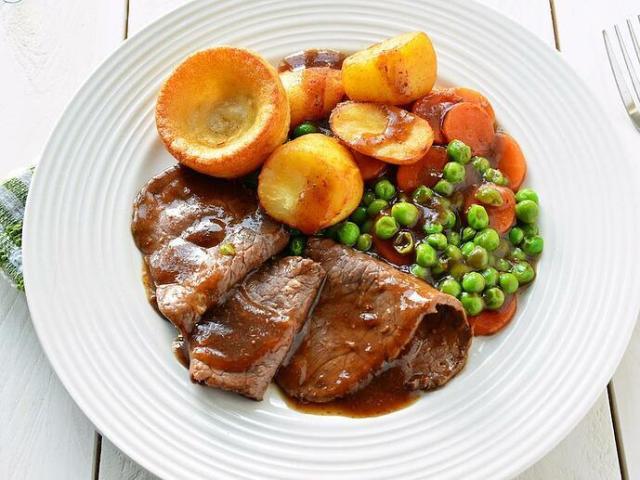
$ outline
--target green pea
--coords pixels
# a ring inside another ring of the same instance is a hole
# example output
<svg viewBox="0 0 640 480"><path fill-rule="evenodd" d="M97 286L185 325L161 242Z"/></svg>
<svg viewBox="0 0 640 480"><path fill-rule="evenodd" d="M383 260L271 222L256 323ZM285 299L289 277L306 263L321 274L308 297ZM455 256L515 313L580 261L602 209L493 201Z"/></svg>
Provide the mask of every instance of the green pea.
<svg viewBox="0 0 640 480"><path fill-rule="evenodd" d="M537 221L539 213L539 208L537 204L531 200L524 200L518 203L517 202L515 209L518 220L524 223L529 224L535 223Z"/></svg>
<svg viewBox="0 0 640 480"><path fill-rule="evenodd" d="M522 241L524 237L524 233L522 229L518 227L513 227L509 232L509 238L510 242L514 245L519 245Z"/></svg>
<svg viewBox="0 0 640 480"><path fill-rule="evenodd" d="M388 206L388 202L382 199L375 199L367 208L367 215L370 217L375 217L384 209Z"/></svg>
<svg viewBox="0 0 640 480"><path fill-rule="evenodd" d="M470 241L464 243L461 248L461 251L466 258L472 251L475 247L476 246L474 242Z"/></svg>
<svg viewBox="0 0 640 480"><path fill-rule="evenodd" d="M367 219L362 225L360 229L361 229L361 232L366 233L371 233L373 228L374 222L372 219Z"/></svg>
<svg viewBox="0 0 640 480"><path fill-rule="evenodd" d="M391 211L392 216L396 219L399 224L403 226L412 227L417 223L419 216L419 211L417 207L413 204L408 202L398 202L393 205Z"/></svg>
<svg viewBox="0 0 640 480"><path fill-rule="evenodd" d="M423 231L427 234L441 233L443 230L443 226L440 224L436 222L426 222L423 227Z"/></svg>
<svg viewBox="0 0 640 480"><path fill-rule="evenodd" d="M463 182L465 178L465 167L461 164L457 162L447 162L443 168L443 178L453 184L455 184Z"/></svg>
<svg viewBox="0 0 640 480"><path fill-rule="evenodd" d="M372 237L369 233L364 233L359 235L356 244L356 249L365 252L370 250L372 246Z"/></svg>
<svg viewBox="0 0 640 480"><path fill-rule="evenodd" d="M462 292L460 295L460 300L468 315L473 316L480 314L484 308L484 303L482 297L476 293Z"/></svg>
<svg viewBox="0 0 640 480"><path fill-rule="evenodd" d="M338 239L341 243L348 246L352 246L356 244L360 231L359 227L355 223L348 221L342 223L338 229L337 233Z"/></svg>
<svg viewBox="0 0 640 480"><path fill-rule="evenodd" d="M492 287L496 286L498 281L499 275L498 271L494 267L489 267L481 272L481 273L485 280L486 287Z"/></svg>
<svg viewBox="0 0 640 480"><path fill-rule="evenodd" d="M427 280L429 277L429 270L426 268L420 265L416 264L412 264L409 269L411 274L415 276L424 280Z"/></svg>
<svg viewBox="0 0 640 480"><path fill-rule="evenodd" d="M523 224L519 226L522 230L524 234L524 236L530 236L537 235L539 234L539 230L538 226L534 223L530 224Z"/></svg>
<svg viewBox="0 0 640 480"><path fill-rule="evenodd" d="M465 274L472 271L471 267L469 267L466 263L460 262L456 262L452 264L450 269L450 273L456 280L460 281Z"/></svg>
<svg viewBox="0 0 640 480"><path fill-rule="evenodd" d="M484 278L480 273L476 272L469 272L464 275L462 281L462 288L466 291L472 293L478 293L483 291L485 287L485 282Z"/></svg>
<svg viewBox="0 0 640 480"><path fill-rule="evenodd" d="M467 221L470 227L476 230L481 230L488 227L489 221L489 217L487 212L485 208L480 205L474 204L469 207L467 214Z"/></svg>
<svg viewBox="0 0 640 480"><path fill-rule="evenodd" d="M444 179L442 179L438 181L434 187L434 191L440 195L445 196L445 197L450 195L453 193L454 189L453 185L448 181Z"/></svg>
<svg viewBox="0 0 640 480"><path fill-rule="evenodd" d="M435 275L440 275L446 272L448 268L448 263L446 259L439 259L437 263L431 268L431 272Z"/></svg>
<svg viewBox="0 0 640 480"><path fill-rule="evenodd" d="M424 205L429 202L433 196L433 191L429 188L423 185L419 185L413 192L412 197L415 202L419 204Z"/></svg>
<svg viewBox="0 0 640 480"><path fill-rule="evenodd" d="M509 252L511 248L511 247L510 243L506 240L507 239L501 238L497 249L492 252L493 255L497 257L502 258L506 256Z"/></svg>
<svg viewBox="0 0 640 480"><path fill-rule="evenodd" d="M488 159L484 157L478 156L474 156L471 160L472 167L479 173L482 175L490 168L490 163Z"/></svg>
<svg viewBox="0 0 640 480"><path fill-rule="evenodd" d="M453 245L448 245L445 249L445 253L448 259L452 261L458 261L462 260L463 256L462 252L461 251L457 246Z"/></svg>
<svg viewBox="0 0 640 480"><path fill-rule="evenodd" d="M374 191L377 197L384 200L389 201L394 198L396 193L396 189L394 185L390 181L386 179L382 179L376 183L374 187Z"/></svg>
<svg viewBox="0 0 640 480"><path fill-rule="evenodd" d="M444 218L443 223L444 228L449 229L454 227L456 223L456 216L454 212L450 210L446 210L444 214Z"/></svg>
<svg viewBox="0 0 640 480"><path fill-rule="evenodd" d="M438 286L439 290L445 293L453 296L458 297L462 291L461 286L454 278L449 276L440 281Z"/></svg>
<svg viewBox="0 0 640 480"><path fill-rule="evenodd" d="M459 246L461 242L461 238L459 233L454 231L451 231L446 234L448 242L450 245Z"/></svg>
<svg viewBox="0 0 640 480"><path fill-rule="evenodd" d="M325 235L330 238L337 240L337 233L340 226L340 224L336 224L331 226L326 229L325 230Z"/></svg>
<svg viewBox="0 0 640 480"><path fill-rule="evenodd" d="M537 193L533 190L529 188L525 188L518 191L515 196L516 202L520 202L526 200L530 200L537 204L539 203L539 198Z"/></svg>
<svg viewBox="0 0 640 480"><path fill-rule="evenodd" d="M474 239L474 243L483 247L488 251L491 252L497 249L500 243L500 239L499 235L495 229L489 228L485 228L476 235Z"/></svg>
<svg viewBox="0 0 640 480"><path fill-rule="evenodd" d="M494 265L497 270L501 272L507 272L511 269L511 265L507 260L500 258L495 261L495 265Z"/></svg>
<svg viewBox="0 0 640 480"><path fill-rule="evenodd" d="M433 247L437 250L443 250L447 245L447 239L445 235L441 233L435 233L427 236L426 241Z"/></svg>
<svg viewBox="0 0 640 480"><path fill-rule="evenodd" d="M390 216L386 215L379 218L375 223L374 227L374 231L376 236L382 239L389 239L393 237L399 230L399 226L396 220Z"/></svg>
<svg viewBox="0 0 640 480"><path fill-rule="evenodd" d="M364 206L368 206L376 199L375 194L375 193L369 190L367 190L364 194L361 202Z"/></svg>
<svg viewBox="0 0 640 480"><path fill-rule="evenodd" d="M409 231L404 230L399 232L394 239L393 244L394 249L401 255L407 255L413 252L414 248L414 241L413 234Z"/></svg>
<svg viewBox="0 0 640 480"><path fill-rule="evenodd" d="M310 122L303 122L294 129L291 136L293 138L297 138L304 135L318 132L318 128L314 124Z"/></svg>
<svg viewBox="0 0 640 480"><path fill-rule="evenodd" d="M463 165L465 165L470 162L471 156L471 148L462 141L455 139L450 141L447 147L447 154L450 159Z"/></svg>
<svg viewBox="0 0 640 480"><path fill-rule="evenodd" d="M367 209L368 208L360 206L362 207L357 207L352 213L350 217L350 220L357 224L361 225L362 224L367 220Z"/></svg>
<svg viewBox="0 0 640 480"><path fill-rule="evenodd" d="M470 227L465 227L462 232L462 235L461 240L465 242L473 239L477 233L475 229Z"/></svg>
<svg viewBox="0 0 640 480"><path fill-rule="evenodd" d="M510 253L509 257L513 260L526 260L526 255L522 249L518 247L515 247Z"/></svg>
<svg viewBox="0 0 640 480"><path fill-rule="evenodd" d="M504 293L501 289L496 287L492 287L487 289L483 294L483 298L486 308L493 310L499 309L504 303L505 297Z"/></svg>
<svg viewBox="0 0 640 480"><path fill-rule="evenodd" d="M476 269L485 269L488 265L488 254L487 250L483 247L476 245L470 253L466 257L467 263L472 267Z"/></svg>
<svg viewBox="0 0 640 480"><path fill-rule="evenodd" d="M433 247L427 243L419 243L416 247L416 263L421 266L426 267L432 267L438 263L437 253Z"/></svg>
<svg viewBox="0 0 640 480"><path fill-rule="evenodd" d="M306 245L306 238L303 236L295 236L290 239L289 245L289 254L291 255L298 256L302 255L303 252Z"/></svg>
<svg viewBox="0 0 640 480"><path fill-rule="evenodd" d="M505 185L509 182L504 176L500 170L489 168L484 172L483 177L487 182L493 183L497 185Z"/></svg>
<svg viewBox="0 0 640 480"><path fill-rule="evenodd" d="M542 237L538 235L525 237L522 244L522 248L526 254L532 256L539 255L543 250L544 246L544 242Z"/></svg>
<svg viewBox="0 0 640 480"><path fill-rule="evenodd" d="M499 285L505 293L509 294L513 294L518 290L519 286L519 282L516 276L511 273L506 272L500 274L499 279Z"/></svg>
<svg viewBox="0 0 640 480"><path fill-rule="evenodd" d="M531 265L526 262L522 261L513 265L511 272L517 279L520 285L524 285L532 281L535 276L535 272Z"/></svg>
<svg viewBox="0 0 640 480"><path fill-rule="evenodd" d="M503 205L504 201L502 196L497 189L487 185L479 187L474 196L475 198L484 204L494 206L499 206Z"/></svg>

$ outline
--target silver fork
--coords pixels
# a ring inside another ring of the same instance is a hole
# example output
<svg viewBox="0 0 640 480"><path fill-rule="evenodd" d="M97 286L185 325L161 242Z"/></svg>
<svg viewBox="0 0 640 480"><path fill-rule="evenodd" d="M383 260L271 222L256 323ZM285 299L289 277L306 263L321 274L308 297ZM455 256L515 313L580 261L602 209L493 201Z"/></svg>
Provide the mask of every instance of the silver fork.
<svg viewBox="0 0 640 480"><path fill-rule="evenodd" d="M622 36L618 25L614 25L614 29L617 39L619 48L622 54L626 68L627 74L631 81L632 86L635 93L635 99L628 87L624 72L613 51L607 31L603 30L603 38L611 69L623 104L631 120L638 131L640 131L640 111L638 107L640 98L640 80L635 67L630 57L625 41ZM640 44L637 37L631 20L627 18L626 22L636 56L640 64ZM640 24L640 15L638 15L637 19Z"/></svg>

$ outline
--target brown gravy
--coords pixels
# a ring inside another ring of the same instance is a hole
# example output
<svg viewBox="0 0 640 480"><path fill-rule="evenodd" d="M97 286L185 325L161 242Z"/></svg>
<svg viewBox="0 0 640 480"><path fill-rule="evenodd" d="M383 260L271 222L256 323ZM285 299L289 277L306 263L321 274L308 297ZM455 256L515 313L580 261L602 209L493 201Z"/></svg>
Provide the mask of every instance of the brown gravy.
<svg viewBox="0 0 640 480"><path fill-rule="evenodd" d="M171 346L173 354L180 364L184 367L188 369L190 364L189 356L188 351L187 344L182 336L183 335L178 335L173 341Z"/></svg>
<svg viewBox="0 0 640 480"><path fill-rule="evenodd" d="M300 51L283 58L278 68L279 72L295 70L304 68L321 67L327 67L336 69L340 69L346 56L341 52L328 49L307 49L309 50Z"/></svg>
<svg viewBox="0 0 640 480"><path fill-rule="evenodd" d="M384 131L378 134L368 133L363 134L356 143L359 151L366 155L371 155L375 153L375 147L393 142L401 142L407 139L411 131L416 117L412 114L404 110L383 105L381 107L384 111L387 118L387 124Z"/></svg>
<svg viewBox="0 0 640 480"><path fill-rule="evenodd" d="M378 376L367 386L348 396L325 403L306 403L290 397L283 393L286 403L292 408L301 412L318 415L337 415L358 418L378 416L402 409L414 403L420 396L420 392L406 390L403 385L404 375L400 367L393 367Z"/></svg>

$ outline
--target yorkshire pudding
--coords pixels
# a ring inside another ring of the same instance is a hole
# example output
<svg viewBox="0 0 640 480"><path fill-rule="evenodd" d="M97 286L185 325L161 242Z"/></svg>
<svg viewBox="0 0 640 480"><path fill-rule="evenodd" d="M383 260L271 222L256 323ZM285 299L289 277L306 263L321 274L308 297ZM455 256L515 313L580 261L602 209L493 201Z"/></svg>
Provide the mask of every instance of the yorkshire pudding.
<svg viewBox="0 0 640 480"><path fill-rule="evenodd" d="M158 97L156 109L156 121L159 134L169 151L178 161L195 170L215 177L232 178L247 174L259 167L271 152L285 141L289 129L290 115L287 97L276 70L256 53L240 48L221 46L197 52L180 64L164 84Z"/></svg>

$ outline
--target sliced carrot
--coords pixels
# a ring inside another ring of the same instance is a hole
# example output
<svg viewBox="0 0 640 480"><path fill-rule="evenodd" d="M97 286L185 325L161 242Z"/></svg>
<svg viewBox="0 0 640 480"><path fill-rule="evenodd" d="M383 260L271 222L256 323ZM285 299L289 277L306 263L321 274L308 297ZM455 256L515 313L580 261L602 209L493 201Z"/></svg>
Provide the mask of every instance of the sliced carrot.
<svg viewBox="0 0 640 480"><path fill-rule="evenodd" d="M469 322L472 328L474 336L489 335L494 334L503 328L511 321L515 314L517 309L517 302L516 295L511 295L505 302L501 308L497 310L486 310L475 316L469 317Z"/></svg>
<svg viewBox="0 0 640 480"><path fill-rule="evenodd" d="M453 105L462 101L461 97L457 95L453 89L438 89L432 91L428 94L415 102L412 108L412 112L428 121L434 133L434 144L446 144L446 139L441 129L441 122L444 112Z"/></svg>
<svg viewBox="0 0 640 480"><path fill-rule="evenodd" d="M483 204L475 198L475 194L480 186L471 186L465 193L465 204L464 211L466 212L472 204L481 204L486 210L489 216L489 221L490 227L496 230L499 234L503 234L507 232L515 222L515 206L516 204L514 192L509 188L491 184L487 184L499 191L503 200L503 204L499 206L495 206Z"/></svg>
<svg viewBox="0 0 640 480"><path fill-rule="evenodd" d="M526 175L527 167L525 157L519 145L515 139L505 132L500 132L495 135L494 144L494 156L497 168L508 178L510 188L515 191L520 187Z"/></svg>
<svg viewBox="0 0 640 480"><path fill-rule="evenodd" d="M432 146L422 158L417 162L413 164L400 166L397 171L396 179L399 189L405 192L411 192L420 185L424 185L432 188L440 178L442 170L447 161L446 148L438 146Z"/></svg>
<svg viewBox="0 0 640 480"><path fill-rule="evenodd" d="M485 155L490 152L495 135L494 124L489 114L478 104L467 102L461 102L451 107L445 114L442 124L442 130L448 142L456 138L470 146L474 155Z"/></svg>
<svg viewBox="0 0 640 480"><path fill-rule="evenodd" d="M455 94L462 100L459 101L475 103L481 106L489 115L495 124L495 113L488 99L483 95L475 90L469 88L463 87L456 87L452 89Z"/></svg>
<svg viewBox="0 0 640 480"><path fill-rule="evenodd" d="M393 247L392 241L388 240L383 240L374 235L372 235L374 249L381 257L396 265L409 265L413 263L413 255L400 255Z"/></svg>
<svg viewBox="0 0 640 480"><path fill-rule="evenodd" d="M351 152L362 176L363 180L367 181L378 177L384 171L388 164L376 159L352 150Z"/></svg>

